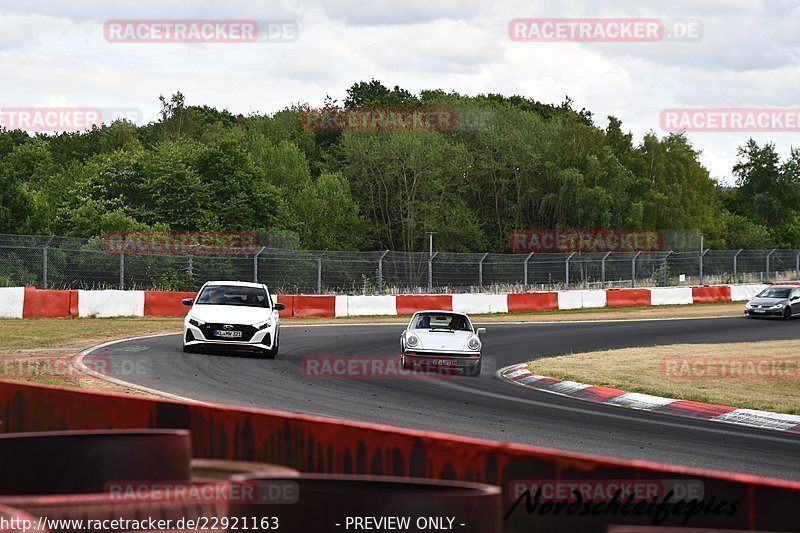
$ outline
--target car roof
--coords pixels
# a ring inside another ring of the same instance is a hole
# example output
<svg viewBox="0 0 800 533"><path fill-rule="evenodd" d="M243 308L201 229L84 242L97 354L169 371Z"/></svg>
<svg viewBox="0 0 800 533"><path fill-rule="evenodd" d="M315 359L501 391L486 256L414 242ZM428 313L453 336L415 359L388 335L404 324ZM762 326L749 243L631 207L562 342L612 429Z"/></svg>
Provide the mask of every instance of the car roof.
<svg viewBox="0 0 800 533"><path fill-rule="evenodd" d="M459 315L464 316L468 316L467 314L450 310L419 310L414 313L414 315L422 313L443 313Z"/></svg>
<svg viewBox="0 0 800 533"><path fill-rule="evenodd" d="M236 286L258 288L264 288L264 284L250 282L232 281L210 281L205 284L211 286L225 285L226 286Z"/></svg>
<svg viewBox="0 0 800 533"><path fill-rule="evenodd" d="M789 289L793 289L800 288L800 286L796 285L787 285L777 284L775 285L770 285L765 288L767 289L774 288Z"/></svg>

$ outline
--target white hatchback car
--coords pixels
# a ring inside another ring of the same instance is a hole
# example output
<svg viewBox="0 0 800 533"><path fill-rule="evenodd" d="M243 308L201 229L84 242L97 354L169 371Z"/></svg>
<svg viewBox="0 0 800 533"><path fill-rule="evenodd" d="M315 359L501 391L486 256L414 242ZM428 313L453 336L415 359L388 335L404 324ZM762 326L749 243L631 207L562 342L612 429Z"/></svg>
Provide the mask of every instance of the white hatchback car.
<svg viewBox="0 0 800 533"><path fill-rule="evenodd" d="M184 352L192 352L201 347L215 347L260 353L271 359L277 355L279 347L279 311L285 309L284 304L274 302L265 284L228 281L211 281L204 284L194 299L184 299L183 304L191 307L185 318L184 324L183 347Z"/></svg>
<svg viewBox="0 0 800 533"><path fill-rule="evenodd" d="M474 328L469 318L466 314L449 311L432 311L418 311L412 317L407 328L400 337L402 368L411 369L418 366L439 371L448 370L460 370L470 376L480 376L481 364L482 343L479 336L485 333L485 328Z"/></svg>

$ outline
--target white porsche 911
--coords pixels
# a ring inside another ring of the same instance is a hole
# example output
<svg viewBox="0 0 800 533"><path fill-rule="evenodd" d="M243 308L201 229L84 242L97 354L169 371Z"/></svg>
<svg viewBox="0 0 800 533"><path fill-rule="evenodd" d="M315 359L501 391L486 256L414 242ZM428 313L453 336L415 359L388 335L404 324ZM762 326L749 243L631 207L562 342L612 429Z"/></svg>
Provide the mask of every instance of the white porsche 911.
<svg viewBox="0 0 800 533"><path fill-rule="evenodd" d="M481 371L481 360L482 343L479 336L485 333L485 328L475 329L467 315L450 311L418 311L412 317L407 328L400 337L402 368L409 369L419 367L441 371L448 370L460 370L470 376L479 376Z"/></svg>
<svg viewBox="0 0 800 533"><path fill-rule="evenodd" d="M285 309L284 304L274 302L265 284L225 281L212 281L204 284L194 299L183 299L183 304L191 307L184 320L183 352L192 352L201 347L218 347L224 349L242 350L260 353L271 359L277 355L279 344L279 311Z"/></svg>

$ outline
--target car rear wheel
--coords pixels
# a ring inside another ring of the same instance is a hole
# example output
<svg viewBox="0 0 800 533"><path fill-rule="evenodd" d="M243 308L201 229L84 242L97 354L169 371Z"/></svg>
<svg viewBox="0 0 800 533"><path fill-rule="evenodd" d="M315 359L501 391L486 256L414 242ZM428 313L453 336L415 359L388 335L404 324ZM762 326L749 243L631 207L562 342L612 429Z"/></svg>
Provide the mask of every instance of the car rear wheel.
<svg viewBox="0 0 800 533"><path fill-rule="evenodd" d="M792 316L791 308L788 307L784 309L783 315L783 319L786 320L790 320Z"/></svg>

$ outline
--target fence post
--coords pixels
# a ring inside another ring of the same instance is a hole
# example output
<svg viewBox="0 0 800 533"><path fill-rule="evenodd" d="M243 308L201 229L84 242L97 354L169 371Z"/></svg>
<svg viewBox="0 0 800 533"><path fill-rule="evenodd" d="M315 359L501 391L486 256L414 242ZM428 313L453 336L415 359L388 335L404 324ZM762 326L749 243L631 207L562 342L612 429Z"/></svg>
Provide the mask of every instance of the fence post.
<svg viewBox="0 0 800 533"><path fill-rule="evenodd" d="M769 282L770 278L770 256L777 250L773 249L772 249L766 257L766 281Z"/></svg>
<svg viewBox="0 0 800 533"><path fill-rule="evenodd" d="M708 253L709 249L704 249L706 250L703 250L700 256L700 263L699 280L699 284L703 286L703 277L704 273L703 270L704 260L704 256Z"/></svg>
<svg viewBox="0 0 800 533"><path fill-rule="evenodd" d="M534 252L530 252L532 253L529 253L525 260L524 264L523 275L523 290L527 292L528 280L528 263L530 259L534 254Z"/></svg>
<svg viewBox="0 0 800 533"><path fill-rule="evenodd" d="M322 259L325 254L327 250L324 250L320 255L317 260L317 294L321 294L322 280Z"/></svg>
<svg viewBox="0 0 800 533"><path fill-rule="evenodd" d="M483 268L482 266L485 259L488 255L488 253L484 253L478 265L479 283L479 291L483 293Z"/></svg>
<svg viewBox="0 0 800 533"><path fill-rule="evenodd" d="M667 261L668 257L672 255L674 251L670 250L664 257L662 261L662 267L661 286L666 288L667 284Z"/></svg>
<svg viewBox="0 0 800 533"><path fill-rule="evenodd" d="M565 262L565 289L569 290L569 282L570 276L569 263L571 259L576 253L577 252L572 252L567 258Z"/></svg>
<svg viewBox="0 0 800 533"><path fill-rule="evenodd" d="M738 257L743 250L744 249L739 249L736 253L733 258L733 278L734 284L738 283L738 278L737 265Z"/></svg>
<svg viewBox="0 0 800 533"><path fill-rule="evenodd" d="M254 283L258 283L258 259L260 255L260 254L267 248L262 246L258 252L254 255L253 262L253 281Z"/></svg>
<svg viewBox="0 0 800 533"><path fill-rule="evenodd" d="M796 260L795 277L800 277L800 253L799 251L796 255Z"/></svg>
<svg viewBox="0 0 800 533"><path fill-rule="evenodd" d="M387 248L380 257L378 261L378 293L382 295L383 289L383 277L382 266L384 257L390 252Z"/></svg>
<svg viewBox="0 0 800 533"><path fill-rule="evenodd" d="M636 253L632 259L631 270L631 287L633 288L635 287L636 269L636 260L641 253L643 252L640 251Z"/></svg>
<svg viewBox="0 0 800 533"><path fill-rule="evenodd" d="M428 265L428 293L432 292L432 263L434 258L438 255L438 251L436 252L431 253L433 254L429 254Z"/></svg>
<svg viewBox="0 0 800 533"><path fill-rule="evenodd" d="M603 257L601 260L601 289L605 288L606 277L606 273L605 262L612 252L607 252Z"/></svg>
<svg viewBox="0 0 800 533"><path fill-rule="evenodd" d="M48 288L48 250L50 243L54 237L50 236L44 246L43 251L43 288L46 289Z"/></svg>
<svg viewBox="0 0 800 533"><path fill-rule="evenodd" d="M125 251L130 243L130 242L127 238L120 252L119 277L119 284L120 290L124 289L125 281L125 272L124 265Z"/></svg>

